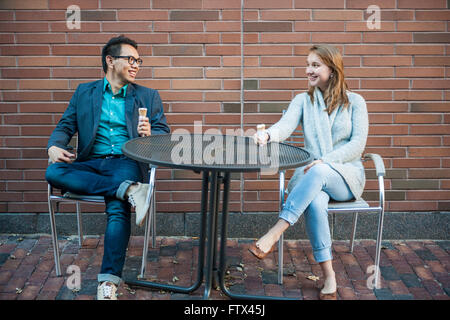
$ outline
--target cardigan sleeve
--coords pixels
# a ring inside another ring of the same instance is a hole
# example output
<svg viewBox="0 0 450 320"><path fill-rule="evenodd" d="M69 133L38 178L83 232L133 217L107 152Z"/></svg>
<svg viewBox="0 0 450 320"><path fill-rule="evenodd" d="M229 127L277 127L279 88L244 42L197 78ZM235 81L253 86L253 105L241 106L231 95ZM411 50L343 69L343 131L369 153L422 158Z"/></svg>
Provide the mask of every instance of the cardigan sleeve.
<svg viewBox="0 0 450 320"><path fill-rule="evenodd" d="M361 96L357 95L353 103L352 110L352 115L351 119L352 123L352 132L349 141L323 156L321 159L325 162L331 162L344 163L355 159L361 157L366 144L368 133L368 115L365 100Z"/></svg>
<svg viewBox="0 0 450 320"><path fill-rule="evenodd" d="M299 124L301 120L303 111L304 97L304 93L297 95L291 102L287 110L280 120L270 127L267 131L270 136L270 141L281 142L287 139L292 134Z"/></svg>

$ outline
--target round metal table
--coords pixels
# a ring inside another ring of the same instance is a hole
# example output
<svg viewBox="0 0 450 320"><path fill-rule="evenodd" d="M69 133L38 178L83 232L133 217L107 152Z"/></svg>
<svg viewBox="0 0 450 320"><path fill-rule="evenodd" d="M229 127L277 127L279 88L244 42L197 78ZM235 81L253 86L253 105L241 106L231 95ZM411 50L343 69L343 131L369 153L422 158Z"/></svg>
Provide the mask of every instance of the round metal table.
<svg viewBox="0 0 450 320"><path fill-rule="evenodd" d="M141 280L131 281L125 281L130 285L187 293L194 291L201 285L203 278L204 257L206 244L205 290L204 298L208 300L214 278L214 274L218 275L220 289L231 298L244 299L266 299L271 297L263 296L254 296L235 294L229 291L224 284L224 278L226 270L226 241L230 172L258 172L269 174L274 174L280 171L305 165L313 160L310 153L301 148L282 143L271 142L264 146L257 146L251 137L224 135L200 134L165 134L138 138L130 140L123 145L122 150L125 155L134 160L152 165L191 170L203 174L202 184L200 236L197 280L191 287L184 287ZM221 184L223 184L222 197L222 219L220 260L218 270L216 265L217 247L217 222Z"/></svg>

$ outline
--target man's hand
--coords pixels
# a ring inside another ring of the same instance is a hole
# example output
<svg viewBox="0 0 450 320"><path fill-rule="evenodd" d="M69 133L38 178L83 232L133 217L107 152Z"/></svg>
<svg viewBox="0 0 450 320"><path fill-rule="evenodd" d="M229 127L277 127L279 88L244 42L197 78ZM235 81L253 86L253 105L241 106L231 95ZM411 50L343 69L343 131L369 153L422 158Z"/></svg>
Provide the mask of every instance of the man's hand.
<svg viewBox="0 0 450 320"><path fill-rule="evenodd" d="M314 161L307 165L304 169L304 170L305 175L309 169L315 165L320 163L324 163L323 162L322 160L314 160Z"/></svg>
<svg viewBox="0 0 450 320"><path fill-rule="evenodd" d="M60 148L56 146L53 146L48 149L48 155L52 163L59 162L64 162L69 163L73 162L74 159L75 161L75 155L64 149Z"/></svg>
<svg viewBox="0 0 450 320"><path fill-rule="evenodd" d="M137 129L139 136L150 136L151 134L151 126L149 122L149 118L140 116Z"/></svg>

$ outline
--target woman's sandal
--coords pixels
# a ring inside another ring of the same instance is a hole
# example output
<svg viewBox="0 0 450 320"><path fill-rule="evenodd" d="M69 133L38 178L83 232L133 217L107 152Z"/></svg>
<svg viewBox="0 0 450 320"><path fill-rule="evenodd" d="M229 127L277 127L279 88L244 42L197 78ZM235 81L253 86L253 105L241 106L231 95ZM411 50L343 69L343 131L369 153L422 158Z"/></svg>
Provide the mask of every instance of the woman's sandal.
<svg viewBox="0 0 450 320"><path fill-rule="evenodd" d="M262 260L263 259L270 253L273 252L276 246L276 242L268 252L263 252L261 249L260 250L256 244L256 240L255 242L253 242L248 250L257 258Z"/></svg>
<svg viewBox="0 0 450 320"><path fill-rule="evenodd" d="M332 293L324 293L320 292L319 295L319 300L337 300L337 292L335 291Z"/></svg>

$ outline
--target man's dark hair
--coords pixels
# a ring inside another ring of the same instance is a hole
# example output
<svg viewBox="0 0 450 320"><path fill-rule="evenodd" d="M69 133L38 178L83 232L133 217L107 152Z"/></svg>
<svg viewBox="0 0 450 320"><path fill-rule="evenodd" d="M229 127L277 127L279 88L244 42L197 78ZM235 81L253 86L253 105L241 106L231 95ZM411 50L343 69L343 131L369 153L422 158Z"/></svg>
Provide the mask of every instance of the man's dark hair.
<svg viewBox="0 0 450 320"><path fill-rule="evenodd" d="M121 51L121 45L123 44L127 44L132 46L136 49L139 47L135 41L128 38L123 35L119 35L118 37L114 37L109 40L103 48L102 51L102 62L103 70L106 74L107 70L106 56L110 55L111 56L116 56L120 55Z"/></svg>

